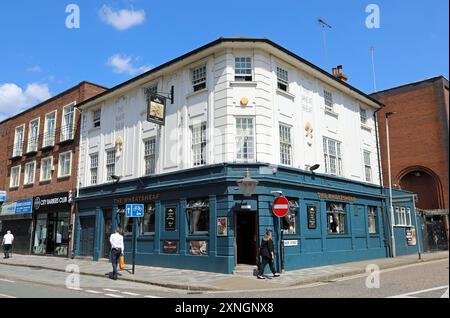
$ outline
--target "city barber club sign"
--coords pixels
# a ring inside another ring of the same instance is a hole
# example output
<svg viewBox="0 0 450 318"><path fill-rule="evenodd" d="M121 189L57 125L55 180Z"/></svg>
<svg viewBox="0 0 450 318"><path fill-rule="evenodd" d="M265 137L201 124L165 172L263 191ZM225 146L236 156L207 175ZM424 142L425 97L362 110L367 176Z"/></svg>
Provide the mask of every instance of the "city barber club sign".
<svg viewBox="0 0 450 318"><path fill-rule="evenodd" d="M44 196L34 197L33 201L33 205L34 211L39 212L47 211L50 209L58 209L67 208L70 203L69 200L69 193L56 193L58 194L53 194Z"/></svg>

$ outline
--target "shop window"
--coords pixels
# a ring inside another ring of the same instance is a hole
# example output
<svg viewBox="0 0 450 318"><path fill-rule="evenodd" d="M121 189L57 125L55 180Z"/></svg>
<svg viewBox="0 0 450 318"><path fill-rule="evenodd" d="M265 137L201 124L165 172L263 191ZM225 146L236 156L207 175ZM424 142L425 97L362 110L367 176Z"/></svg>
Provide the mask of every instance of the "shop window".
<svg viewBox="0 0 450 318"><path fill-rule="evenodd" d="M141 234L146 235L153 235L155 232L155 212L156 212L154 204L146 204L145 208L145 212L143 220L141 224Z"/></svg>
<svg viewBox="0 0 450 318"><path fill-rule="evenodd" d="M296 218L298 210L299 210L299 206L296 200L289 200L289 210L287 214L282 220L283 220L282 227L283 234L295 234L297 233L296 226Z"/></svg>
<svg viewBox="0 0 450 318"><path fill-rule="evenodd" d="M124 227L123 229L124 235L132 235L133 231L133 225L135 218L133 217L125 217L124 222Z"/></svg>
<svg viewBox="0 0 450 318"><path fill-rule="evenodd" d="M333 234L344 234L346 230L346 218L345 205L341 203L331 203L331 202L326 204L327 212L327 217L328 233Z"/></svg>
<svg viewBox="0 0 450 318"><path fill-rule="evenodd" d="M377 234L377 209L378 208L369 206L368 209L368 226L369 234Z"/></svg>
<svg viewBox="0 0 450 318"><path fill-rule="evenodd" d="M189 228L189 234L194 235L209 234L209 204L208 200L193 200L188 203L187 207L187 211Z"/></svg>
<svg viewBox="0 0 450 318"><path fill-rule="evenodd" d="M46 254L47 240L47 214L41 214L37 216L37 217L35 225L35 233L34 238L33 253L36 254Z"/></svg>

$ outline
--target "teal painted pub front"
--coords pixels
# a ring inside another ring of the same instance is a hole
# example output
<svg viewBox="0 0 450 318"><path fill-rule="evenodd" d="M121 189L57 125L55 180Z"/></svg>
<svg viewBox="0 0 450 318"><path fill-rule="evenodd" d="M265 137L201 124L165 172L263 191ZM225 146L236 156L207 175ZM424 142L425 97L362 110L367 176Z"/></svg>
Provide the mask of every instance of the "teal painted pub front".
<svg viewBox="0 0 450 318"><path fill-rule="evenodd" d="M125 237L125 262L131 264L132 228L136 227L136 264L143 265L232 273L238 264L257 265L259 244L267 228L273 228L276 259L276 265L279 270L291 270L361 260L387 257L391 255L391 231L386 190L378 186L286 167L277 167L261 164L220 164L103 185L82 188L77 198L76 237L74 255L98 259L109 258L109 236L116 227L121 227ZM412 217L394 229L397 255L415 253L418 247L410 244L406 237L411 234L410 228L417 229L417 240L420 247L420 227ZM243 178L247 169L258 184L251 197L244 197L236 182ZM289 213L280 219L272 214L272 202L281 192L289 201ZM393 204L401 211L400 206L414 210L412 194L396 191ZM145 217L137 219L126 218L124 213L126 204L145 204ZM399 214L402 223L404 214Z"/></svg>

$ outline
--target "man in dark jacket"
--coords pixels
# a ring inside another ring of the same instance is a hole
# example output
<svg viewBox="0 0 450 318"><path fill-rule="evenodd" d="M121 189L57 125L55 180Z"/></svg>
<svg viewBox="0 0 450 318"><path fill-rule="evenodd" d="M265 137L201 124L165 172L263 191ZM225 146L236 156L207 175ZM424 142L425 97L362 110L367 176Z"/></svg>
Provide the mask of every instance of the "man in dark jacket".
<svg viewBox="0 0 450 318"><path fill-rule="evenodd" d="M266 265L269 264L271 272L273 273L273 277L277 277L281 276L276 272L274 265L274 244L272 238L272 230L267 228L266 233L262 239L260 249L260 255L262 259L257 277L259 279L265 279L265 277L263 276Z"/></svg>

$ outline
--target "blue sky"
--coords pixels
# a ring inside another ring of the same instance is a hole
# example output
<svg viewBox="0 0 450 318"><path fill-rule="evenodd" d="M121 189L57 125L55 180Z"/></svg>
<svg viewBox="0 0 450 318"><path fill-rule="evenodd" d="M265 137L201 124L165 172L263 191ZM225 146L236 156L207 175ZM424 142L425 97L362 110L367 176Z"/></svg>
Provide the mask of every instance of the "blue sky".
<svg viewBox="0 0 450 318"><path fill-rule="evenodd" d="M313 1L299 0L271 1L267 0L251 1L238 0L218 1L194 0L190 1L108 0L35 0L1 1L0 8L0 120L62 91L84 80L112 87L142 72L223 36L266 37L330 72L330 67L342 64L351 84L365 92L373 92L370 46L374 46L377 84L379 90L440 75L448 78L449 62L449 0L408 1L404 0L350 0L342 1L320 0ZM80 7L80 29L70 29L66 28L66 6L72 3ZM380 29L370 29L366 27L366 6L373 3L380 7ZM316 20L320 16L333 27L327 31L327 65L325 61L322 42L322 30Z"/></svg>

